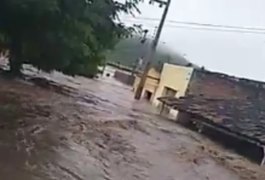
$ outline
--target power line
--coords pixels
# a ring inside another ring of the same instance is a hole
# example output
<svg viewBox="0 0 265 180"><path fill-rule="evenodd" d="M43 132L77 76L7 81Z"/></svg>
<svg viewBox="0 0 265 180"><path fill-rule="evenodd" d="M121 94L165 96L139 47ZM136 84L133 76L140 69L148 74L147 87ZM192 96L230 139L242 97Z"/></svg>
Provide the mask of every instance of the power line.
<svg viewBox="0 0 265 180"><path fill-rule="evenodd" d="M237 30L221 29L205 28L196 27L180 26L175 25L173 26L167 26L165 27L176 28L188 29L195 30L204 30L209 31L224 32L232 32L236 33L251 34L265 34L265 30L264 32L259 31L261 32L255 31L251 31Z"/></svg>
<svg viewBox="0 0 265 180"><path fill-rule="evenodd" d="M167 20L167 22L179 24L184 24L200 26L212 27L225 28L239 29L250 30L265 31L265 28L249 27L239 26L223 25L207 23L201 23L193 22L181 21L171 20ZM136 19L143 20L154 21L158 21L160 20L156 18L142 17L132 17L132 19L138 20Z"/></svg>
<svg viewBox="0 0 265 180"><path fill-rule="evenodd" d="M191 22L177 21L170 20L166 22L172 24L166 24L166 27L184 28L188 29L207 30L213 31L230 32L246 33L257 34L265 34L265 28L248 27L232 26L226 25L208 24ZM141 20L157 21L159 19L154 18L150 18L140 17L142 18L126 19L128 21L135 22L134 20L138 21ZM145 23L146 25L146 21L141 23ZM178 26L180 25L186 25L184 26ZM198 27L193 27L196 26Z"/></svg>
<svg viewBox="0 0 265 180"><path fill-rule="evenodd" d="M181 28L183 29L198 30L215 31L220 32L232 32L236 33L253 34L265 34L265 31L261 32L263 31L253 31L245 30L229 29L212 28L202 27L200 27L188 26L184 24L185 25L175 25L165 24L165 27L168 28L174 28L178 29ZM150 27L154 29L155 31L156 26L152 24L153 25L149 24L145 24L145 25Z"/></svg>
<svg viewBox="0 0 265 180"><path fill-rule="evenodd" d="M207 31L224 32L240 33L245 34L265 34L265 30L264 32L258 31L249 31L241 30L225 29L209 28L198 27L194 27L182 25L167 25L166 23L165 28L185 29L192 30ZM149 29L155 29L155 25L147 25Z"/></svg>

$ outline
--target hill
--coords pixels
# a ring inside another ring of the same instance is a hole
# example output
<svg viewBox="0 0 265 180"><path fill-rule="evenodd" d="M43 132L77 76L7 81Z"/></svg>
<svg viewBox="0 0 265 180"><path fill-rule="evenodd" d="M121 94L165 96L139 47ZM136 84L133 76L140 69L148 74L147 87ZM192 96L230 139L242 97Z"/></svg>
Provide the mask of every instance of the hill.
<svg viewBox="0 0 265 180"><path fill-rule="evenodd" d="M140 43L140 39L136 38L133 38L129 39L125 39L120 41L113 50L111 50L106 53L106 57L107 61L109 61L119 63L126 66L130 66L130 67L134 66L137 61L138 57L145 57L150 48L150 44L151 42L152 41L148 40L143 44ZM187 65L191 63L183 57L176 53L171 51L167 48L162 46L159 46L155 55L154 66L158 66L166 62L174 64L186 66Z"/></svg>

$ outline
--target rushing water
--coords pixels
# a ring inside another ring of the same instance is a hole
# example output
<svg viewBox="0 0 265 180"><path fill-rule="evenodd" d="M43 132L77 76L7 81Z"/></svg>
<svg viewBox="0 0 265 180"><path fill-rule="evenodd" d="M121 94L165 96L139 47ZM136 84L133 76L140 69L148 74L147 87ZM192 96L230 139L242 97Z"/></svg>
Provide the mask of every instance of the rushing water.
<svg viewBox="0 0 265 180"><path fill-rule="evenodd" d="M0 102L9 102L11 107L17 108L18 116L12 116L8 119L0 117L0 179L7 180L62 180L156 180L236 180L240 178L235 171L230 170L211 157L209 153L202 137L160 117L154 108L145 102L134 101L131 88L120 83L111 78L101 78L94 80L78 77L68 77L56 72L52 74L39 73L29 70L25 73L31 77L41 77L53 81L54 88L43 88L21 81L0 80L4 85L0 87ZM56 86L70 89L68 94L64 95L54 92ZM230 159L240 158L230 153ZM6 101L6 94L11 94ZM14 102L10 101L14 95Z"/></svg>

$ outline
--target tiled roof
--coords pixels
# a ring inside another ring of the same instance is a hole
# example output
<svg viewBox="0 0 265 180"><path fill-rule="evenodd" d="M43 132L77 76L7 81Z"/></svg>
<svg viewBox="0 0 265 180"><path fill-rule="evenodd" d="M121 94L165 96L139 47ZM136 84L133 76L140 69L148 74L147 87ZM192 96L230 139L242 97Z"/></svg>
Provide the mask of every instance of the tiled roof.
<svg viewBox="0 0 265 180"><path fill-rule="evenodd" d="M178 99L170 97L163 97L158 99L163 102L167 105L175 109L189 113L200 118L197 119L219 126L231 132L244 136L261 144L265 144L265 102L250 99L246 100L240 100L232 99L228 100L218 99L211 99L203 97L194 96L182 97Z"/></svg>

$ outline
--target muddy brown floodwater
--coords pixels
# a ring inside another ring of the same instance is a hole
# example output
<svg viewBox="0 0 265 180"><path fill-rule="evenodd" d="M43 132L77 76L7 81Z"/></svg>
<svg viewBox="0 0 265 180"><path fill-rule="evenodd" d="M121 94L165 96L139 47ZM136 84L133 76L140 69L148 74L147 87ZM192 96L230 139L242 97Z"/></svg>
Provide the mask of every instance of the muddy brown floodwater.
<svg viewBox="0 0 265 180"><path fill-rule="evenodd" d="M38 77L30 81L0 79L0 179L7 180L112 180L214 180L265 179L264 169L233 153L215 144L206 138L158 116L157 112L147 103L134 101L131 88L123 85L110 78L93 80L80 77L72 78L58 73L48 74L42 73L38 74L34 71L27 71L28 77ZM48 79L44 82L39 77Z"/></svg>

